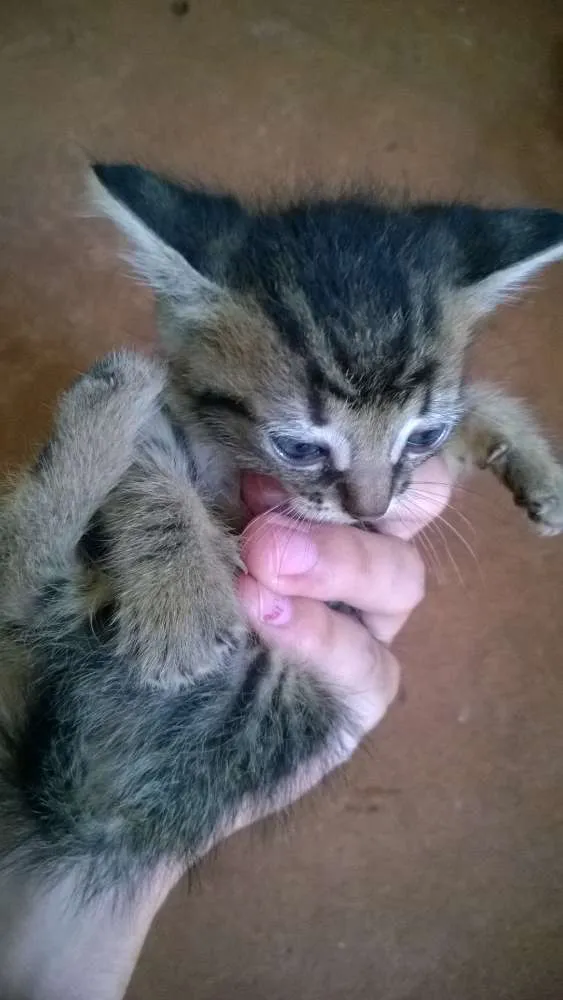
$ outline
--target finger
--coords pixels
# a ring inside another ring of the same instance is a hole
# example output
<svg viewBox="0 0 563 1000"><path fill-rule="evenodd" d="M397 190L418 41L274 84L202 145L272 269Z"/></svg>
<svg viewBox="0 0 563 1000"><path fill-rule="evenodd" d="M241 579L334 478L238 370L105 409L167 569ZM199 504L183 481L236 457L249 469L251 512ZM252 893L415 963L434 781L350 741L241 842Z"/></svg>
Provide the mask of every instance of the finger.
<svg viewBox="0 0 563 1000"><path fill-rule="evenodd" d="M450 499L452 487L451 478L444 460L437 455L417 468L414 472L410 486L403 495L394 498L386 515L377 521L377 527L382 533L406 540L411 539L442 513Z"/></svg>
<svg viewBox="0 0 563 1000"><path fill-rule="evenodd" d="M414 547L400 540L382 535L371 534L349 526L333 525L312 525L306 529L298 528L289 520L276 516L263 519L258 532L248 531L243 544L242 556L250 574L267 588L281 595L306 597L326 602L343 602L363 612L385 616L408 615L421 600L424 592L424 563Z"/></svg>
<svg viewBox="0 0 563 1000"><path fill-rule="evenodd" d="M339 698L344 700L359 718L366 729L372 728L382 717L398 692L400 672L396 659L385 646L377 642L359 622L335 611L320 602L305 598L286 598L266 589L250 577L244 577L239 580L239 593L253 627L269 647L277 648L303 662L313 670L322 682L331 686Z"/></svg>
<svg viewBox="0 0 563 1000"><path fill-rule="evenodd" d="M364 622L374 636L384 642L391 642L424 594L424 568L420 557L415 553L386 548L377 536L364 535L358 545L358 532L348 528L322 527L321 532L338 532L330 536L334 544L326 546L324 575L322 562L318 562L314 574L295 575L282 572L281 560L287 565L291 553L287 536L279 526L284 520L276 517L277 527L263 523L254 538L258 544L253 544L252 524L248 532L247 560L250 570L268 586L286 593L302 594L324 600L340 600L362 610ZM403 539L411 538L445 508L452 488L444 461L436 457L415 470L412 484L402 503L396 501L393 510L378 525L386 535L394 535ZM278 484L269 477L253 476L250 483L255 509L260 508L260 497L264 497L263 509L273 505L283 494ZM309 558L313 558L314 540L310 535L312 545L307 544ZM375 560L374 544L379 550L379 559ZM350 539L355 539L353 548L349 547ZM294 533L296 528L289 524L290 531ZM367 573L361 571L362 566L366 567ZM268 547L274 546L268 556ZM331 553L337 559L331 562Z"/></svg>

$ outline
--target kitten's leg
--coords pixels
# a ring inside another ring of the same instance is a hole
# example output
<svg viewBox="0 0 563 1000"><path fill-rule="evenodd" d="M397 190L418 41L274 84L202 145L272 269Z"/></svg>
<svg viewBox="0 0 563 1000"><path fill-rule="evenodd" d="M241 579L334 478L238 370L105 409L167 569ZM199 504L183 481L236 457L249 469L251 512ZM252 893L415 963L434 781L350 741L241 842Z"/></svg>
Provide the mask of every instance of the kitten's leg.
<svg viewBox="0 0 563 1000"><path fill-rule="evenodd" d="M120 666L108 661L111 685L106 690L88 660L97 656L90 639L84 645L84 659L77 658L69 682L82 690L82 700L53 698L64 714L65 732L53 731L50 753L42 753L36 793L42 804L43 822L65 831L69 856L58 872L48 862L47 844L38 841L35 861L30 840L25 868L16 861L0 871L0 997L11 1000L120 1000L154 916L184 868L181 858L196 859L238 829L291 804L351 755L362 738L381 719L397 691L398 667L389 651L370 642L366 633L366 643L350 663L347 641L337 646L330 635L310 665L285 662L283 657L257 648L244 669L226 670L202 680L203 691L194 686L194 697L154 696L130 685ZM97 825L96 853L81 860L85 849L90 852L92 819ZM124 884L111 875L125 863ZM53 684L62 684L60 670L54 669ZM54 781L61 768L66 769L65 781ZM57 722L53 714L45 725Z"/></svg>
<svg viewBox="0 0 563 1000"><path fill-rule="evenodd" d="M168 420L161 414L152 421L138 450L135 463L102 511L109 542L107 564L117 598L116 618L119 654L128 662L134 664L135 673L144 682L170 688L191 682L199 675L219 667L247 634L234 588L235 571L240 562L236 540L212 516L194 486L195 473L185 441L179 438Z"/></svg>
<svg viewBox="0 0 563 1000"><path fill-rule="evenodd" d="M117 1000L121 997L152 919L182 869L167 864L169 858L195 860L236 830L291 804L352 754L362 737L379 722L397 692L398 667L389 650L370 641L367 630L351 661L348 636L328 630L324 639L301 651L312 662L287 662L283 655L255 647L243 661L194 681L193 695L170 697L132 685L120 662L96 646L88 629L67 648L74 651L73 670L62 675L58 665L61 647L56 643L50 677L49 712L41 714L42 742L38 752L34 721L19 729L23 747L15 746L17 759L23 758L32 780L33 823L40 815L41 825L27 842L25 869L15 859L0 874L0 995L8 1000ZM44 829L58 831L57 844L44 840ZM58 873L53 867L53 851L62 862ZM61 833L64 837L66 858L60 857ZM81 698L71 697L76 686Z"/></svg>
<svg viewBox="0 0 563 1000"><path fill-rule="evenodd" d="M232 819L218 830L211 846L244 827L288 808L350 759L364 738L379 724L397 695L400 677L400 669L395 657L382 645L377 660L370 653L352 662L346 656L339 664L327 657L326 665L288 666L276 685L271 683L261 708L265 718L270 712L272 727L279 729L275 739L267 736L265 747L257 736L263 735L257 725L252 742L252 729L247 727L244 763L255 763L257 773L261 772L261 787L240 798L239 806ZM315 734L320 742L315 752L312 745ZM289 769L283 776L284 762Z"/></svg>
<svg viewBox="0 0 563 1000"><path fill-rule="evenodd" d="M523 403L504 395L497 387L484 383L479 383L467 388L465 414L456 433L448 443L444 456L452 472L456 473L472 465L490 469L511 491L517 504L524 507L537 530L544 535L556 534L563 530L563 468L557 461L548 443Z"/></svg>
<svg viewBox="0 0 563 1000"><path fill-rule="evenodd" d="M207 697L193 719L172 732L167 761L162 760L167 733L147 723L146 740L154 757L154 776L161 775L150 795L140 789L147 803L158 807L160 795L171 801L159 821L165 826L179 807L178 797L184 795L191 825L194 811L205 828L205 816L215 817L205 843L183 845L188 855L195 846L200 856L239 829L291 805L351 755L364 735L380 721L397 690L397 667L391 654L382 646L380 659L374 658L366 640L366 653L351 663L328 655L326 666L287 665L280 656L258 652L238 685L219 683L216 699ZM39 867L21 872L14 868L0 873L0 997L9 1000L121 1000L154 916L182 873L183 864L167 864L165 859L148 874L140 863L140 883L135 887L113 885L86 900L80 862L45 880ZM149 814L146 825L156 858L161 837L169 843L168 830L154 827L155 817ZM122 767L119 739L113 740L113 772L107 774L108 784ZM181 762L186 742L191 743L191 766L185 772ZM131 794L135 787L135 764L130 760ZM114 727L129 726L128 718L114 718ZM161 727L169 716L164 698ZM78 760L74 776L85 771ZM147 753L147 746L140 745L138 754ZM206 773L207 781L194 780ZM129 803L122 802L124 815ZM106 850L111 850L111 833Z"/></svg>
<svg viewBox="0 0 563 1000"><path fill-rule="evenodd" d="M73 571L76 546L91 518L131 464L139 431L156 411L164 380L161 367L140 356L124 352L110 355L95 364L61 399L51 440L41 453L35 465L3 499L0 508L0 620L26 623L33 602L49 583L66 579Z"/></svg>

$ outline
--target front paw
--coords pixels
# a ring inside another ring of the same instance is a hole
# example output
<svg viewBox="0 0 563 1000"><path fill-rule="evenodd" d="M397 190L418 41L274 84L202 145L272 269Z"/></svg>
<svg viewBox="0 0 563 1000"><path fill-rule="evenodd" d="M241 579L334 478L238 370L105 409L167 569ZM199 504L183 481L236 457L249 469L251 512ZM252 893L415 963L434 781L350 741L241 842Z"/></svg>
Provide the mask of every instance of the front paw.
<svg viewBox="0 0 563 1000"><path fill-rule="evenodd" d="M190 686L204 677L227 666L245 646L247 629L241 618L235 615L231 617L224 614L212 621L205 616L190 615L183 628L178 629L164 619L139 621L121 620L119 624L120 638L118 652L124 658L134 678L143 685L171 691Z"/></svg>
<svg viewBox="0 0 563 1000"><path fill-rule="evenodd" d="M231 578L223 571L213 579L204 580L195 568L192 573L159 586L154 578L143 581L140 575L133 590L129 591L117 612L117 651L141 684L172 690L191 685L206 675L227 666L244 648L248 633L235 593Z"/></svg>
<svg viewBox="0 0 563 1000"><path fill-rule="evenodd" d="M536 531L545 536L555 535L563 531L563 467L548 455L525 456L512 449L506 443L495 447L489 456L487 463L512 492L516 504L524 508Z"/></svg>
<svg viewBox="0 0 563 1000"><path fill-rule="evenodd" d="M65 392L61 400L57 417L58 428L67 436L83 432L91 438L98 431L107 431L110 439L119 435L134 436L157 411L165 380L164 372L161 366L140 354L128 351L118 351L107 355L100 359Z"/></svg>

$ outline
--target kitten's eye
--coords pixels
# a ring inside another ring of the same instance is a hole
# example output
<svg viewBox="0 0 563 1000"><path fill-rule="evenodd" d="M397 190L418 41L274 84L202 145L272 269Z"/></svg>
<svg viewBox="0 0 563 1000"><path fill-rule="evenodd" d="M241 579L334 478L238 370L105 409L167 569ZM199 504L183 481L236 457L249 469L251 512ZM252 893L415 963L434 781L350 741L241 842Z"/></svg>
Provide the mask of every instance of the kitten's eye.
<svg viewBox="0 0 563 1000"><path fill-rule="evenodd" d="M311 465L316 463L325 458L328 454L328 448L322 445L313 442L303 441L284 435L271 435L271 441L277 451L283 459L296 465Z"/></svg>
<svg viewBox="0 0 563 1000"><path fill-rule="evenodd" d="M415 430L410 434L405 444L405 450L415 454L421 454L435 450L438 447L445 441L450 431L450 424L445 423L441 423L436 425Z"/></svg>

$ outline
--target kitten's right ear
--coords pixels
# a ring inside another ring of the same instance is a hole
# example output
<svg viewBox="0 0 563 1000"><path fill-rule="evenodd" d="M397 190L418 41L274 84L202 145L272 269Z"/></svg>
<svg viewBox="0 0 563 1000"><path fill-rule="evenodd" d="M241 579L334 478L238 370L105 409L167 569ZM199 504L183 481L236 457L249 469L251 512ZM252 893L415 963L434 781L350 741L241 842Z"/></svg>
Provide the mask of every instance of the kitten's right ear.
<svg viewBox="0 0 563 1000"><path fill-rule="evenodd" d="M220 242L244 216L244 211L234 198L198 190L185 189L140 167L123 164L114 165L97 163L91 166L89 182L90 201L97 213L109 218L126 237L131 245L131 251L127 256L136 274L152 287L160 298L166 301L175 313L184 317L199 317L217 306L226 293L212 277L213 255L208 252L210 244Z"/></svg>
<svg viewBox="0 0 563 1000"><path fill-rule="evenodd" d="M455 236L460 253L457 286L457 297L473 319L477 320L524 288L531 278L553 262L563 259L563 213L545 209L527 209L523 208L491 210L464 205L450 207L444 215L449 229Z"/></svg>

